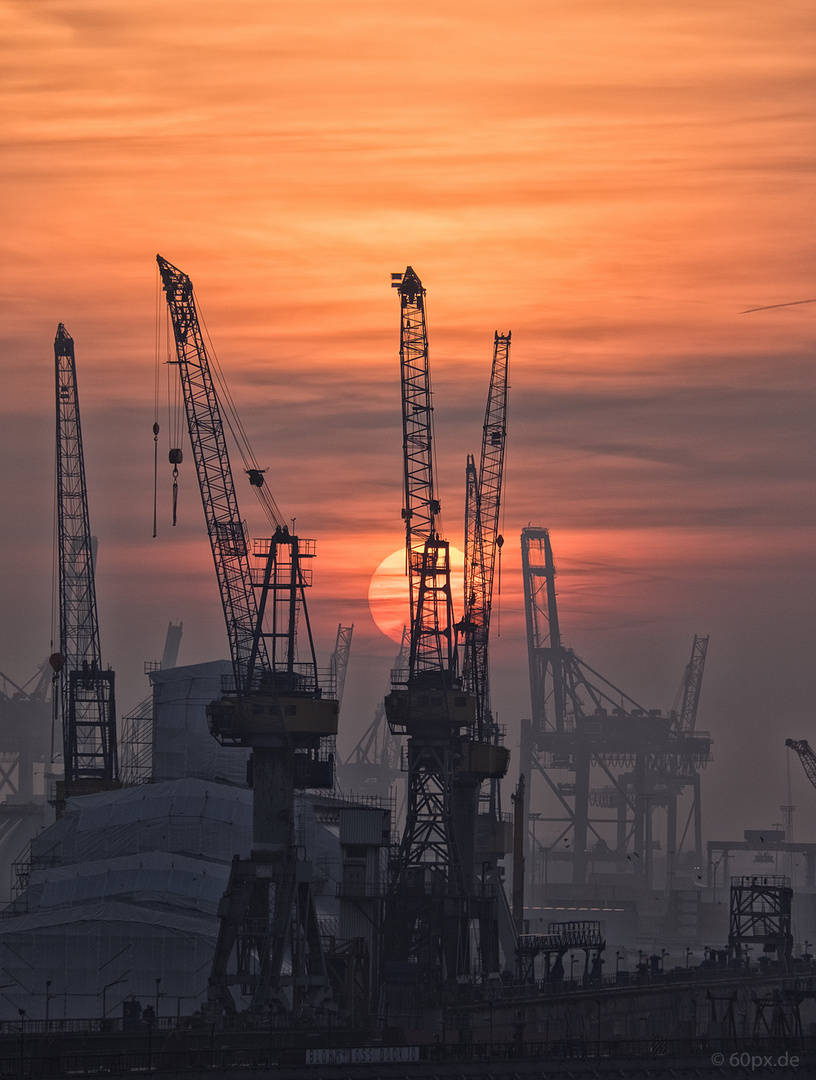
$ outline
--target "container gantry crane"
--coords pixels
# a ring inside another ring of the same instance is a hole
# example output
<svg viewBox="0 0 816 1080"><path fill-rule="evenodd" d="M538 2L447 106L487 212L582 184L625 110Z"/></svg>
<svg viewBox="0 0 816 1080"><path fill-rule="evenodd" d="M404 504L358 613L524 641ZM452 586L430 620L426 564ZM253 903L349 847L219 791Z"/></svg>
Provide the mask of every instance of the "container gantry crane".
<svg viewBox="0 0 816 1080"><path fill-rule="evenodd" d="M701 867L703 860L701 788L699 765L705 763L707 756L701 756L696 730L696 725L708 646L710 637L695 634L690 657L681 684L680 707L675 720L673 736L676 750L660 759L655 782L664 788L667 812L666 839L667 880L672 881L677 862L684 852L689 826L693 823L693 852L696 867ZM678 838L678 799L687 785L692 789L691 807L682 832Z"/></svg>
<svg viewBox="0 0 816 1080"><path fill-rule="evenodd" d="M384 954L388 976L388 961L417 963L425 1001L440 989L440 980L453 980L470 972L470 919L478 917L482 930L482 963L492 964L495 951L485 943L494 934L495 906L486 895L476 897L473 878L475 825L479 781L506 768L506 750L475 739L476 701L463 685L458 669L450 575L450 548L437 532L440 504L434 489L430 374L425 309L425 289L410 266L404 273L392 275L392 284L399 292L401 316L400 357L404 468L405 520L411 621L408 668L392 673L392 689L386 698L386 714L393 733L406 735L407 783L406 818L402 839L394 862L385 913Z"/></svg>
<svg viewBox="0 0 816 1080"><path fill-rule="evenodd" d="M711 759L709 733L679 729L672 715L644 708L562 644L555 588L556 569L548 530L531 526L523 529L521 539L532 709L532 720L521 721L520 772L529 777L541 775L560 809L563 829L548 851L552 859L568 859L572 867L572 884L580 888L586 884L590 841L625 872L640 875L644 887L651 884L651 809L661 802L671 804L672 795L667 789L668 762L679 761L691 771ZM611 786L591 791L590 778L593 765L602 769ZM615 817L590 817L590 807L616 810ZM558 772L572 773L570 780L557 781ZM674 851L674 836L667 841ZM673 777L675 787L683 782Z"/></svg>
<svg viewBox="0 0 816 1080"><path fill-rule="evenodd" d="M57 785L57 810L62 811L65 798L119 786L114 671L102 667L94 572L76 372L74 341L60 322L55 338L58 555L60 622L59 650L50 659L60 684L64 766L64 780Z"/></svg>
<svg viewBox="0 0 816 1080"><path fill-rule="evenodd" d="M315 555L314 542L295 537L278 521L273 537L254 541L252 553L260 565L251 566L248 540L239 511L220 410L189 278L160 256L156 256L172 322L188 427L229 639L233 671L232 685L207 708L210 731L222 744L252 748L253 838L249 858L234 857L228 887L220 908L221 923L207 992L212 1006L234 1010L233 988L239 984L250 998L253 1012L296 1011L305 1006L332 1007L333 991L316 912L310 863L298 857L294 833L294 789L333 786L333 760L321 751L337 732L338 703L328 679L320 679L305 600L308 575L303 565ZM299 624L308 641L307 660L299 660L297 630ZM248 470L252 486L265 483L259 470Z"/></svg>

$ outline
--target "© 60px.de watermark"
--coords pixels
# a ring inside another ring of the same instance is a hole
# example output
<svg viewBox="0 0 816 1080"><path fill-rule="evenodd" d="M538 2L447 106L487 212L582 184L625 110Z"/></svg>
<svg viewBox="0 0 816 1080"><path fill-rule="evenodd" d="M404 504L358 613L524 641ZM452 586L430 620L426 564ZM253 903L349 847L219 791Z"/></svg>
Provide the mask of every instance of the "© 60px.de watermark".
<svg viewBox="0 0 816 1080"><path fill-rule="evenodd" d="M775 1069L798 1069L800 1062L800 1057L787 1052L777 1055L770 1055L760 1054L744 1051L728 1054L714 1053L711 1058L711 1063L717 1067L727 1066L751 1071Z"/></svg>

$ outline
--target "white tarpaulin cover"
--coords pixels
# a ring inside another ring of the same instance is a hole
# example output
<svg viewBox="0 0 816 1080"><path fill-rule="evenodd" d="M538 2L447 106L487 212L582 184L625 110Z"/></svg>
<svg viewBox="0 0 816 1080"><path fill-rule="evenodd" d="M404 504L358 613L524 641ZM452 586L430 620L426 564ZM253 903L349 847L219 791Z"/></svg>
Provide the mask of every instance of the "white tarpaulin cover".
<svg viewBox="0 0 816 1080"><path fill-rule="evenodd" d="M29 1019L81 1018L122 1015L122 1002L134 998L155 1009L158 991L159 1015L188 1013L204 1000L218 928L217 907L226 887L233 855L248 855L251 847L252 793L246 786L246 750L220 747L207 729L205 706L221 693L221 677L232 669L225 661L153 673L154 717L153 759L156 783L69 799L63 817L33 840L28 888L0 919L0 960L5 986L0 988L0 1019L17 1020L21 1008ZM296 815L298 841L327 883L320 906L328 918L335 914L335 881L339 876L337 829L329 812L315 815L313 799L298 797Z"/></svg>

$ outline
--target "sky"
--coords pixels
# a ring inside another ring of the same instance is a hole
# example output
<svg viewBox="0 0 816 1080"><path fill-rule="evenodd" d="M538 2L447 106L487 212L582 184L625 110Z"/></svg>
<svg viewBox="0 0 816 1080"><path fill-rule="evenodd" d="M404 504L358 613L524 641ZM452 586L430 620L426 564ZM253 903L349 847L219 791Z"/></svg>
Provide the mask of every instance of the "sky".
<svg viewBox="0 0 816 1080"><path fill-rule="evenodd" d="M355 626L339 744L350 751L386 688L396 646L375 627L366 602L372 573L403 542L397 299L389 275L412 264L427 289L438 477L446 538L462 545L465 455L479 451L494 331L512 333L501 591L494 606L493 703L514 752L520 718L530 713L518 536L527 523L550 528L557 566L562 637L589 664L647 707L671 708L695 633L711 635L698 725L713 733L715 758L702 780L706 837L719 840L778 821L780 804L796 803L801 838L816 827L816 794L783 744L787 737L816 739L814 651L814 446L816 303L743 314L745 309L815 298L816 18L811 1L511 0L419 0L408 7L369 1L166 0L0 0L0 126L2 459L0 671L23 683L51 651L53 612L54 406L53 337L61 321L75 340L92 532L99 538L97 586L103 659L116 670L120 714L148 694L142 665L161 656L168 621L184 622L180 664L225 657L227 643L191 457L180 467L179 525L171 526L166 352L156 346L166 321L154 260L157 251L189 275L236 404L279 506L318 550L310 609L321 656L330 654L338 623ZM159 529L151 537L156 372L160 385ZM267 530L245 487L238 495L253 536Z"/></svg>

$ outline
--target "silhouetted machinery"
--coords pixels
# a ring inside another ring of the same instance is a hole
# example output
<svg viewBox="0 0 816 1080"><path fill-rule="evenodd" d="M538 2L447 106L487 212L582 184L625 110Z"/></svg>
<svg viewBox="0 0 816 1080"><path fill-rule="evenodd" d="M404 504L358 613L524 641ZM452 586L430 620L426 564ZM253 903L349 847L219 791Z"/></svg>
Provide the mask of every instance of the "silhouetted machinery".
<svg viewBox="0 0 816 1080"><path fill-rule="evenodd" d="M799 740L787 739L785 745L796 752L800 759L807 777L813 786L816 787L816 755L806 740Z"/></svg>
<svg viewBox="0 0 816 1080"><path fill-rule="evenodd" d="M220 930L209 983L209 1000L219 1008L235 1009L232 987L241 986L254 1012L298 1010L304 1006L331 1007L333 992L316 911L310 862L299 858L294 835L295 788L330 788L333 784L333 760L326 748L337 731L338 705L328 678L320 679L305 601L305 589L311 580L306 565L315 555L315 543L295 536L279 521L271 538L254 541L252 552L256 565L251 565L249 545L237 502L220 410L200 329L190 279L158 255L157 260L172 320L188 425L231 650L233 677L222 698L208 706L210 732L224 745L252 747L253 841L250 857L234 859L228 888L220 908ZM248 470L251 485L265 484L260 469ZM306 659L301 661L298 650L306 633Z"/></svg>
<svg viewBox="0 0 816 1080"><path fill-rule="evenodd" d="M119 785L114 683L114 671L102 668L92 549L73 341L63 324L59 324L54 344L56 375L58 564L59 570L60 626L59 649L51 656L51 664L59 680L63 738L64 780L57 783L57 812L61 812L66 797L109 789Z"/></svg>
<svg viewBox="0 0 816 1080"><path fill-rule="evenodd" d="M639 889L652 886L652 812L658 805L667 807L667 885L671 889L674 863L685 842L692 815L694 819L693 849L696 866L702 865L698 769L710 759L711 737L695 727L707 639L695 637L691 660L685 674L683 704L680 714L645 708L598 673L562 643L556 599L555 568L548 530L527 526L521 536L532 707L532 721L521 721L520 773L542 777L549 791L561 830L547 851L551 885L558 872L557 863L568 861L571 871L570 887L587 885L590 859L616 864L618 871L639 879ZM692 810L680 836L677 827L677 797L688 784L695 790ZM605 788L591 788L591 768L599 768L609 783ZM594 808L613 811L613 816L592 814Z"/></svg>
<svg viewBox="0 0 816 1080"><path fill-rule="evenodd" d="M478 740L501 746L503 735L491 708L488 653L495 572L503 544L499 526L506 440L508 367L511 336L495 333L489 392L484 420L478 472L473 457L469 455L466 470L464 589L464 616L458 628L462 638L462 661L463 683L476 700L476 734ZM502 881L500 861L512 846L512 826L502 813L500 777L493 775L481 784L475 851L477 875L498 884Z"/></svg>
<svg viewBox="0 0 816 1080"><path fill-rule="evenodd" d="M406 736L407 802L405 827L394 863L385 908L383 943L386 982L394 1002L396 983L414 985L414 1000L430 1006L438 1002L443 984L471 974L471 920L478 922L482 973L498 970L496 890L475 881L475 839L479 789L484 781L505 775L509 752L485 734L486 716L479 717L473 677L467 686L459 671L454 627L449 542L440 538L437 527L440 505L434 490L430 382L424 303L425 290L411 266L402 274L392 275L392 285L399 291L401 314L400 344L405 500L403 515L405 521L411 621L408 667L392 672L392 689L386 698L386 714L393 733Z"/></svg>

